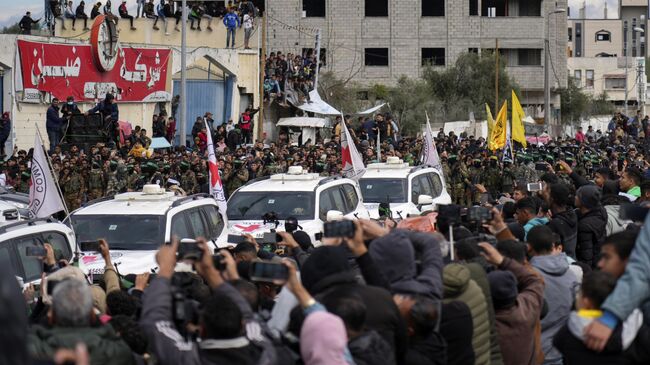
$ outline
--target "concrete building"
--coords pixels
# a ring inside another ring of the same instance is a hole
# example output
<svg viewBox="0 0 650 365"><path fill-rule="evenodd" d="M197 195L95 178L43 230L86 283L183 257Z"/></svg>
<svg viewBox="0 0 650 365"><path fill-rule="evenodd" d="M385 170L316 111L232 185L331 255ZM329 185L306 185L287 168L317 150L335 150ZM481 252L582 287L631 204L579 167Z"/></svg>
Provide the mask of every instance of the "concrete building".
<svg viewBox="0 0 650 365"><path fill-rule="evenodd" d="M501 53L506 59L508 72L522 89L522 104L536 107L538 117L544 102L544 43L547 32L550 39L550 53L554 71L551 76L553 118L557 119L560 102L557 88L566 86L566 13L551 14L556 8L567 9L567 1L530 0L322 0L274 0L267 3L268 49L296 53L314 47L315 33L320 29L322 36L322 48L325 53L326 68L342 78L350 77L362 85L368 86L376 83L392 85L403 75L415 78L420 77L426 65L430 63L437 67L452 65L463 52L479 52L484 49L494 49L497 38Z"/></svg>
<svg viewBox="0 0 650 365"><path fill-rule="evenodd" d="M568 20L568 42L567 46L569 75L584 91L596 97L606 93L607 99L623 111L635 108L643 108L646 102L646 81L645 60L650 54L647 45L645 32L648 28L648 21L646 15L648 11L648 0L620 0L617 18L610 18L606 5L600 19L587 19L585 15L586 2L583 3L576 17ZM627 106L625 105L626 95L627 87Z"/></svg>
<svg viewBox="0 0 650 365"><path fill-rule="evenodd" d="M243 50L243 30L237 33L235 49L225 49L226 29L217 18L213 20L213 31L191 31L188 23L187 34L188 53L187 61L188 77L187 130L188 135L196 118L208 111L213 113L215 121L238 120L240 113L250 105L257 109L260 104L260 93L258 31L252 36L250 50ZM78 24L77 31L72 31L69 23L66 31L62 30L59 23L56 30L57 37L9 35L0 35L0 111L11 111L15 140L17 147L26 149L32 147L37 124L45 139L45 114L52 96L44 92L36 103L24 102L22 92L16 92L20 77L16 65L19 61L16 40L21 39L54 44L88 44L91 32L82 32ZM171 49L171 54L165 84L166 91L172 95L179 94L181 65L180 56L181 33L173 30L173 24L168 25L168 36L163 30L155 31L152 26L153 21L148 19L135 19L136 30L131 30L128 21L121 20L118 24L120 46L125 47L154 48ZM160 102L119 102L120 119L145 128L151 137L152 116L160 110ZM84 111L93 107L94 103L82 103L79 108ZM168 114L172 108L168 100L163 104ZM180 123L180 109L177 114L177 131ZM256 128L261 123L255 123Z"/></svg>

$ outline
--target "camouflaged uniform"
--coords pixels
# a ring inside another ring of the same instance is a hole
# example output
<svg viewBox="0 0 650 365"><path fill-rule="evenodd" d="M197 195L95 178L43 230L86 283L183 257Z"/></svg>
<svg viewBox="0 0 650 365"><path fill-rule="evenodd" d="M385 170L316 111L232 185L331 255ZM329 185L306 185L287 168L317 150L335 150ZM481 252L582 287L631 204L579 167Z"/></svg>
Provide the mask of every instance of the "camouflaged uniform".
<svg viewBox="0 0 650 365"><path fill-rule="evenodd" d="M77 210L80 207L84 190L84 182L80 174L74 171L73 171L63 179L62 184L64 188L64 199L69 211Z"/></svg>
<svg viewBox="0 0 650 365"><path fill-rule="evenodd" d="M188 170L182 175L180 183L182 189L185 191L187 195L195 194L197 192L197 188L198 184L197 183L196 175L193 170Z"/></svg>
<svg viewBox="0 0 650 365"><path fill-rule="evenodd" d="M453 165L451 179L451 193L453 201L457 204L464 204L466 200L465 193L466 186L469 179L469 172L467 168L464 163L461 162Z"/></svg>
<svg viewBox="0 0 650 365"><path fill-rule="evenodd" d="M118 185L117 172L115 171L110 171L108 174L106 181L107 181L106 188L106 196L113 196L118 193Z"/></svg>
<svg viewBox="0 0 650 365"><path fill-rule="evenodd" d="M127 171L127 167L126 165L122 163L118 163L117 170L116 168L117 186L117 192L120 193L125 191L126 189L126 179L128 175Z"/></svg>
<svg viewBox="0 0 650 365"><path fill-rule="evenodd" d="M482 172L481 176L484 186L493 198L498 197L500 191L502 187L502 181L501 170L497 167L493 166L489 166ZM474 201L480 201L479 199Z"/></svg>
<svg viewBox="0 0 650 365"><path fill-rule="evenodd" d="M280 166L276 164L270 164L266 166L265 166L262 172L262 176L268 176L276 174L283 173L281 166Z"/></svg>
<svg viewBox="0 0 650 365"><path fill-rule="evenodd" d="M513 193L513 184L517 181L514 173L512 168L508 166L503 168L502 174L501 185L501 192L504 193Z"/></svg>
<svg viewBox="0 0 650 365"><path fill-rule="evenodd" d="M475 186L477 184L483 184L485 187L483 168L481 167L472 166L468 169L469 173L468 177L469 183L467 184L465 205L470 205L475 202L479 202L481 194Z"/></svg>
<svg viewBox="0 0 650 365"><path fill-rule="evenodd" d="M128 191L137 191L138 184L140 180L140 176L135 172L131 172L127 177L126 182L126 187Z"/></svg>
<svg viewBox="0 0 650 365"><path fill-rule="evenodd" d="M245 167L241 167L236 171L232 174L226 183L226 187L229 194L231 194L240 187L244 185L248 180L249 175L248 171Z"/></svg>
<svg viewBox="0 0 650 365"><path fill-rule="evenodd" d="M515 182L519 185L537 181L533 179L534 175L534 169L532 172L524 162L515 167L513 172L515 177Z"/></svg>
<svg viewBox="0 0 650 365"><path fill-rule="evenodd" d="M444 178L445 183L445 187L448 192L452 192L451 177L451 170L447 162L446 161L442 163L442 170Z"/></svg>
<svg viewBox="0 0 650 365"><path fill-rule="evenodd" d="M94 168L89 172L88 181L88 199L91 200L100 198L104 196L104 185L105 181L103 172L100 169Z"/></svg>

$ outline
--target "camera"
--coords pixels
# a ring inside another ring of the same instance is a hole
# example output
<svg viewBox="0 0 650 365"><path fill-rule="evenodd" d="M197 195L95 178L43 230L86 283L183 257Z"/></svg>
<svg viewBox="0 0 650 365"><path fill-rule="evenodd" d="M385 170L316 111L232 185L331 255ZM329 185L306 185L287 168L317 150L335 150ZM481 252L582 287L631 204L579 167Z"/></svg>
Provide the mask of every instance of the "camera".
<svg viewBox="0 0 650 365"><path fill-rule="evenodd" d="M487 222L492 220L493 216L492 212L489 208L477 206L469 208L467 212L467 218L468 222Z"/></svg>
<svg viewBox="0 0 650 365"><path fill-rule="evenodd" d="M448 205L437 205L438 211L438 220L443 221L448 225L452 224L456 224L461 222L461 208L459 205L452 204Z"/></svg>
<svg viewBox="0 0 650 365"><path fill-rule="evenodd" d="M337 237L350 238L354 237L356 231L356 227L353 221L349 220L343 220L341 221L333 221L324 223L323 237L328 238L333 238Z"/></svg>
<svg viewBox="0 0 650 365"><path fill-rule="evenodd" d="M99 242L97 241L86 241L78 243L80 248L82 252L99 252Z"/></svg>
<svg viewBox="0 0 650 365"><path fill-rule="evenodd" d="M201 280L195 275L185 272L176 272L172 277L171 283L172 291L172 314L174 323L178 331L186 337L197 335L192 333L187 333L187 324L199 324L200 303L195 299L191 295L197 282Z"/></svg>
<svg viewBox="0 0 650 365"><path fill-rule="evenodd" d="M288 279L289 273L288 268L284 265L279 263L275 263L262 261L255 261L251 263L250 270L250 277L252 281L277 283L280 282L285 283Z"/></svg>
<svg viewBox="0 0 650 365"><path fill-rule="evenodd" d="M213 255L213 264L215 268L219 271L223 271L226 269L226 265L223 261L224 257L222 254L218 253L218 254Z"/></svg>
<svg viewBox="0 0 650 365"><path fill-rule="evenodd" d="M203 251L198 245L197 241L192 239L182 239L179 245L177 255L177 260L182 260L187 259L199 261L203 258Z"/></svg>

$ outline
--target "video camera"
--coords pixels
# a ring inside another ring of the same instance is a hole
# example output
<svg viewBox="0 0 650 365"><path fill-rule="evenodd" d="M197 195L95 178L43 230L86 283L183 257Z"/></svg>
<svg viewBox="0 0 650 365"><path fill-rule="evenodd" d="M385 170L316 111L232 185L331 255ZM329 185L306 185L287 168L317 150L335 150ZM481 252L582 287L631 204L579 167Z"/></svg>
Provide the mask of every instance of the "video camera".
<svg viewBox="0 0 650 365"><path fill-rule="evenodd" d="M172 317L177 330L187 339L196 339L198 333L189 333L186 325L191 324L199 325L200 309L200 303L192 295L196 281L201 279L191 273L183 272L176 272L172 277L171 283L172 289Z"/></svg>

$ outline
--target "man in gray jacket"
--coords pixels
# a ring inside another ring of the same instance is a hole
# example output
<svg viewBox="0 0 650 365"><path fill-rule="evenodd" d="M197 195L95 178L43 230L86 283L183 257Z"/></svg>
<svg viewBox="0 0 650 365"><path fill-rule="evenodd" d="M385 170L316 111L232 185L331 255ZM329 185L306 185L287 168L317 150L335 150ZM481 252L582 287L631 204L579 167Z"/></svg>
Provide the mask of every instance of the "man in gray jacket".
<svg viewBox="0 0 650 365"><path fill-rule="evenodd" d="M574 297L574 291L577 287L578 283L576 276L569 268L569 263L564 253L552 255L553 247L559 237L547 226L536 226L531 229L528 236L528 246L530 258L530 264L543 276L545 285L544 297L548 306L548 314L541 320L542 332L542 349L544 353L544 364L551 365L562 365L562 354L554 347L552 342L555 335L566 323L570 314Z"/></svg>

